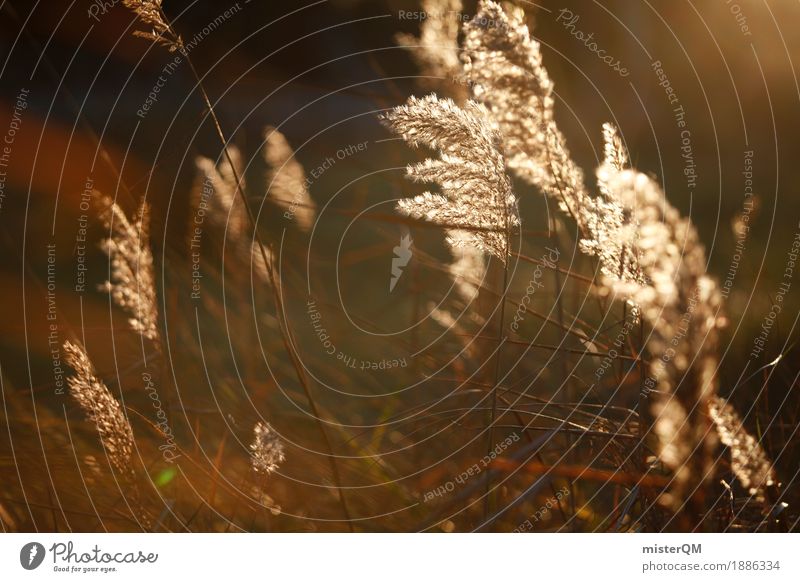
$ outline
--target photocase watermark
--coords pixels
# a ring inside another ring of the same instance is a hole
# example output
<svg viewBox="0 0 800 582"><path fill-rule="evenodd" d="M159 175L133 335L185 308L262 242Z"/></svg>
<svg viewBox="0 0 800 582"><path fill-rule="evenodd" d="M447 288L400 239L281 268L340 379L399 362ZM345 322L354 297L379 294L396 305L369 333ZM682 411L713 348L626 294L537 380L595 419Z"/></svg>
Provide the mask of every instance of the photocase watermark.
<svg viewBox="0 0 800 582"><path fill-rule="evenodd" d="M323 162L319 163L306 174L304 186L307 190L329 170L335 166L338 162L349 158L356 154L367 150L369 142L365 141L352 144L349 144L344 147L337 150L333 156L327 156ZM292 198L289 204L289 208L283 214L284 218L290 221L294 220L297 207L304 202L304 193L299 193Z"/></svg>
<svg viewBox="0 0 800 582"><path fill-rule="evenodd" d="M756 207L753 188L753 164L754 152L747 149L744 153L744 167L742 173L744 180L744 200L742 209L735 222L735 232L736 242L733 256L726 277L721 286L721 294L724 299L728 297L733 286L746 245L750 230L750 221L752 214Z"/></svg>
<svg viewBox="0 0 800 582"><path fill-rule="evenodd" d="M59 331L56 295L56 245L52 243L46 245L47 256L46 263L46 304L47 338L48 346L54 378L55 390L55 395L64 395L65 372L61 355L62 344Z"/></svg>
<svg viewBox="0 0 800 582"><path fill-rule="evenodd" d="M87 10L88 17L100 23L100 17L105 15L114 7L118 4L120 0L94 0Z"/></svg>
<svg viewBox="0 0 800 582"><path fill-rule="evenodd" d="M145 387L145 391L151 400L156 413L157 422L156 425L163 435L166 442L158 447L165 461L169 463L173 463L182 455L176 454L177 448L171 427L151 375L147 372L143 372L142 377Z"/></svg>
<svg viewBox="0 0 800 582"><path fill-rule="evenodd" d="M700 287L695 287L690 298L689 298L686 311L682 315L676 326L677 331L673 335L663 351L659 360L661 366L666 366L674 360L677 354L676 349L682 341L686 338L691 324L691 320L700 298ZM641 397L648 397L651 393L656 392L657 378L650 374L645 380L640 391Z"/></svg>
<svg viewBox="0 0 800 582"><path fill-rule="evenodd" d="M625 320L622 328L618 333L613 343L614 347L608 350L607 354L602 360L600 365L595 372L595 377L597 381L601 380L613 363L619 356L619 350L623 349L625 342L631 331L635 325L635 320L630 318Z"/></svg>
<svg viewBox="0 0 800 582"><path fill-rule="evenodd" d="M423 502L426 503L432 500L436 497L441 497L448 493L455 491L457 484L461 486L465 485L468 480L481 473L498 457L508 448L514 443L520 440L519 434L515 432L495 445L491 452L483 457L480 462L474 464L458 476L452 479L432 490L425 492L423 496Z"/></svg>
<svg viewBox="0 0 800 582"><path fill-rule="evenodd" d="M0 211L2 211L3 205L6 195L5 191L6 187L7 174L6 169L10 166L12 149L17 134L21 129L24 111L28 106L28 101L30 90L26 88L21 88L16 98L11 114L11 119L3 139L2 148L0 148Z"/></svg>
<svg viewBox="0 0 800 582"><path fill-rule="evenodd" d="M702 544L693 544L685 543L679 546L660 545L646 546L642 546L642 553L654 554L667 553L683 553L687 555L696 554L702 554Z"/></svg>
<svg viewBox="0 0 800 582"><path fill-rule="evenodd" d="M472 80L463 75L453 75L450 80L455 85L465 87L471 90L477 84Z"/></svg>
<svg viewBox="0 0 800 582"><path fill-rule="evenodd" d="M135 114L143 120L158 101L162 90L169 80L179 68L185 58L208 36L229 19L241 10L241 4L237 2L210 22L180 47L172 60L165 65L144 101Z"/></svg>
<svg viewBox="0 0 800 582"><path fill-rule="evenodd" d="M752 36L752 32L750 30L747 18L740 5L732 0L724 0L726 5L733 16L738 27L743 36Z"/></svg>
<svg viewBox="0 0 800 582"><path fill-rule="evenodd" d="M628 69L622 65L620 59L608 54L606 50L600 46L594 37L594 32L585 33L585 32L576 28L576 26L580 20L580 16L575 14L573 11L567 8L563 8L557 13L556 22L561 24L575 38L581 42L605 64L622 77L628 77L630 73Z"/></svg>
<svg viewBox="0 0 800 582"><path fill-rule="evenodd" d="M784 300L791 288L794 272L800 253L800 231L796 231L789 249L787 253L787 259L783 274L783 280L779 285L778 289L774 296L770 310L764 318L759 335L754 339L753 346L750 355L750 360L757 358L764 350L772 328L777 318L782 311ZM797 228L800 229L800 223Z"/></svg>
<svg viewBox="0 0 800 582"><path fill-rule="evenodd" d="M412 249L413 241L407 229L401 237L399 245L393 248L394 256L391 265L391 275L389 285L389 293L393 291L404 271L403 269L408 265L413 255Z"/></svg>
<svg viewBox="0 0 800 582"><path fill-rule="evenodd" d="M310 170L309 175L306 180L306 186L309 187L317 180L335 165L338 161L342 161L358 153L366 151L370 142L367 141L351 144L339 149L335 152L334 157L329 156L321 163L314 168Z"/></svg>
<svg viewBox="0 0 800 582"><path fill-rule="evenodd" d="M480 15L472 15L456 11L423 11L419 10L415 11L398 10L398 19L408 21L443 20L454 20L462 24L471 23L486 28L504 28L508 26L503 22L499 22Z"/></svg>
<svg viewBox="0 0 800 582"><path fill-rule="evenodd" d="M37 542L30 542L23 546L20 552L20 565L26 570L33 570L39 567L45 558L46 553L44 546Z"/></svg>
<svg viewBox="0 0 800 582"><path fill-rule="evenodd" d="M309 298L307 304L307 311L313 330L325 353L331 356L335 355L338 362L351 369L370 370L389 370L408 367L407 357L397 358L386 358L378 360L366 360L355 356L337 348L322 321L322 315L318 309L316 300Z"/></svg>
<svg viewBox="0 0 800 582"><path fill-rule="evenodd" d="M684 164L683 172L686 179L686 186L688 190L693 190L697 185L698 176L693 153L692 134L687 125L685 108L681 105L677 94L674 89L668 76L664 69L660 60L656 60L651 63L651 68L656 75L660 85L664 90L670 105L673 107L672 111L676 127L680 130L681 154Z"/></svg>
<svg viewBox="0 0 800 582"><path fill-rule="evenodd" d="M58 572L83 573L107 573L119 571L115 565L126 564L153 564L158 560L159 554L151 552L146 553L141 550L125 552L108 552L95 545L87 551L76 551L75 546L71 540L65 543L60 542L54 543L49 549L53 562L53 571Z"/></svg>
<svg viewBox="0 0 800 582"><path fill-rule="evenodd" d="M160 554L141 550L129 551L105 551L96 544L88 550L77 549L72 541L53 543L48 550L39 542L29 542L21 548L19 557L21 566L26 570L34 570L42 565L49 554L52 559L52 571L57 572L78 574L99 573L110 573L120 571L119 565L148 564L153 564L157 562Z"/></svg>
<svg viewBox="0 0 800 582"><path fill-rule="evenodd" d="M401 20L422 21L430 19L440 19L451 18L461 20L466 17L468 19L469 17L457 11L416 11L398 10L398 19Z"/></svg>
<svg viewBox="0 0 800 582"><path fill-rule="evenodd" d="M206 176L203 180L200 192L200 196L192 222L193 224L190 236L191 285L191 298L199 301L202 289L201 254L203 227L206 216L209 210L209 200L214 194L214 189L212 181L210 177Z"/></svg>
<svg viewBox="0 0 800 582"><path fill-rule="evenodd" d="M536 291L544 286L542 279L544 275L545 269L556 269L560 254L559 250L545 247L547 253L542 255L540 262L535 268L527 287L525 295L521 298L510 326L511 330L516 333L519 328L519 324L523 322L526 313L531 300Z"/></svg>
<svg viewBox="0 0 800 582"><path fill-rule="evenodd" d="M679 104L679 99L673 87L669 78L663 68L660 60L656 60L651 63L651 67L656 75L658 81L658 85L664 90L669 104L674 106Z"/></svg>
<svg viewBox="0 0 800 582"><path fill-rule="evenodd" d="M554 495L547 499L546 503L541 506L532 516L512 531L512 533L519 533L533 530L533 523L544 519L548 519L553 508L558 507L561 500L569 496L569 490L566 486L556 491Z"/></svg>
<svg viewBox="0 0 800 582"><path fill-rule="evenodd" d="M85 290L86 284L86 275L88 268L86 264L87 252L87 236L89 221L89 212L94 189L94 182L90 175L85 180L84 188L80 195L79 204L80 213L78 219L78 226L75 241L75 250L76 264L74 289L76 293L82 294Z"/></svg>

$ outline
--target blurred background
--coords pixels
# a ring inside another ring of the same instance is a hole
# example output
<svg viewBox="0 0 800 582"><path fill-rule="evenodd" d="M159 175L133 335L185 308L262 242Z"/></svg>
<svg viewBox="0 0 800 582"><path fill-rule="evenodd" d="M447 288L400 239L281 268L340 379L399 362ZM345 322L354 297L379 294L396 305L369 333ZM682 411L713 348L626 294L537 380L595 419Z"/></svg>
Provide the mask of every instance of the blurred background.
<svg viewBox="0 0 800 582"><path fill-rule="evenodd" d="M1 518L5 529L138 529L120 505L125 493L87 482L79 467L103 456L91 427L65 429L81 421L80 411L59 389L53 350L70 338L83 342L108 386L130 406L135 432L152 436L140 459L162 511L150 512L157 529L257 529L310 530L345 529L319 431L275 323L272 293L245 273L226 275L223 261L231 249L206 252L202 301L191 299L191 264L187 250L197 155L219 159L222 149L187 63L168 68L176 54L130 33L141 26L121 2L5 2L0 7L0 133L6 137L0 188L0 360L7 431L0 432ZM343 465L341 477L359 530L469 529L477 524L469 490L449 508L434 511L419 502L425 492L460 474L485 447L474 422L454 425L434 407L449 397L448 412L476 405L468 388L454 395L454 385L467 377L480 380L485 351L466 358L460 339L429 320L430 305L449 300L452 284L441 264L450 260L441 232L393 221L395 200L425 190L402 179L404 166L420 156L393 138L376 115L424 92L411 53L394 42L397 32L418 34L420 20L402 15L420 9L414 0L163 1L163 9L185 41L196 40L190 54L229 139L245 154L247 193L260 211L259 230L279 248L287 322ZM710 272L731 290L724 305L729 321L723 346L720 391L738 404L792 492L800 459L795 441L798 414L796 326L800 299L800 273L795 273L763 353L752 358L753 343L784 281L791 244L800 230L798 124L799 4L786 1L546 1L522 2L556 88L558 122L590 182L602 154L601 123L612 120L619 126L636 168L658 177L671 203L695 223L706 246ZM151 239L156 266L165 352L158 355L127 328L127 319L97 287L108 277L108 261L98 246L104 228L81 204L86 189L102 191L131 213L143 197L153 208ZM311 235L294 229L265 198L264 128L275 126L286 136L307 174L319 217ZM562 381L551 353L506 351L509 385L537 398L550 399ZM140 373L148 355L187 462L174 466L160 462ZM263 417L289 442L285 467L265 485L247 473L252 425ZM541 522L542 529L606 529L622 492L600 485L570 494L579 518ZM520 190L528 256L539 258L546 247L549 212L539 193ZM389 290L393 249L409 231L419 252L393 291ZM534 491L495 527L509 532L554 493ZM341 358L332 362L309 320L308 301L314 301ZM573 32L589 33L630 72L626 77L605 64ZM544 344L558 344L563 333L531 319L526 330ZM564 284L570 314L589 308L585 289ZM563 268L589 273L589 263L562 241ZM508 483L501 495L508 504L531 486L531 479ZM509 294L524 295L531 267L521 265ZM685 144L689 138L697 186L687 186ZM361 368L363 362L404 362L393 370ZM632 406L637 398L622 391L613 405ZM746 238L736 237L744 211L750 218ZM536 297L541 313L553 309L553 298ZM657 70L662 68L674 93L672 104ZM563 9L580 18L566 28ZM677 106L683 107L685 129L677 126ZM568 482L555 478L547 485L556 490ZM161 78L158 96L142 109ZM755 206L746 211L750 185Z"/></svg>

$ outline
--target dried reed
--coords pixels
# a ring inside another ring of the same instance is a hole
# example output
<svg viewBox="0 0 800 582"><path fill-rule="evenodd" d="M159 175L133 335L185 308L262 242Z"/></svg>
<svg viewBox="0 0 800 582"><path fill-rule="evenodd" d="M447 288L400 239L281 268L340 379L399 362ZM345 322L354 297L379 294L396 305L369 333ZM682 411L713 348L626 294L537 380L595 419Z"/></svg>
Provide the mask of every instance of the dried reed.
<svg viewBox="0 0 800 582"><path fill-rule="evenodd" d="M133 471L131 459L135 446L134 436L130 425L121 407L102 380L98 378L88 355L83 347L75 343L68 341L63 345L67 363L74 369L75 374L67 379L71 394L91 421L95 424L110 462L119 473L129 476Z"/></svg>
<svg viewBox="0 0 800 582"><path fill-rule="evenodd" d="M254 471L266 475L274 472L285 459L284 447L282 442L269 424L262 422L258 422L254 427L254 439L250 446L251 456L251 463Z"/></svg>
<svg viewBox="0 0 800 582"><path fill-rule="evenodd" d="M264 132L265 139L264 152L264 158L270 170L268 180L269 198L285 211L284 216L293 218L300 229L306 232L310 231L315 218L315 206L307 187L307 178L302 165L296 160L294 151L283 134L273 127L267 127Z"/></svg>
<svg viewBox="0 0 800 582"><path fill-rule="evenodd" d="M408 167L408 176L415 181L438 183L443 194L425 193L413 198L401 200L397 206L399 211L410 216L449 226L480 227L480 231L462 230L453 237L452 228L447 240L454 247L471 246L495 256L505 263L509 253L509 233L512 228L519 225L516 202L500 148L500 135L490 122L486 108L471 100L462 109L449 99L439 99L435 94L422 99L411 97L406 105L398 107L383 117L384 122L413 147L424 145L440 151L440 160L429 159Z"/></svg>
<svg viewBox="0 0 800 582"><path fill-rule="evenodd" d="M149 207L144 201L136 212L136 218L134 222L129 221L124 211L108 197L95 191L95 199L100 209L100 216L110 235L101 242L101 247L110 260L110 278L100 289L109 293L113 302L128 313L131 328L160 347L160 335L158 325L158 304L155 281L153 257L149 245Z"/></svg>
<svg viewBox="0 0 800 582"><path fill-rule="evenodd" d="M582 171L572 159L554 116L553 84L543 64L539 43L531 37L520 9L505 10L492 0L480 0L478 15L464 26L463 76L468 82L475 98L487 106L477 110L471 101L467 106L471 119L451 103L431 96L423 100L413 99L387 116L390 126L414 146L421 142L443 150L441 161L430 160L409 169L410 176L440 183L446 195L427 193L397 205L402 212L436 222L460 222L501 227L498 199L510 200L504 180L483 182L483 190L462 176L504 175L502 165L558 203L559 208L574 219L579 229L581 251L598 259L601 274L599 291L629 301L652 329L647 346L653 356L645 386L650 398L661 462L673 475L661 502L672 510L702 512L703 494L712 471L712 451L717 441L710 427L709 413L725 443L731 443L735 471L745 485L757 489L772 479L768 460L753 438L746 434L730 406L721 407L716 399L719 332L725 320L721 315L721 295L715 282L706 272L705 252L694 225L670 206L655 180L628 167L629 157L615 126L604 124L604 160L597 171L598 193L592 197L586 188ZM450 31L439 49L426 45L424 67L434 63L452 73L451 44L456 35ZM477 246L503 258L507 250L499 238L493 237ZM422 37L441 38L441 25L424 23ZM472 136L491 134L492 149ZM752 462L743 461L744 448Z"/></svg>

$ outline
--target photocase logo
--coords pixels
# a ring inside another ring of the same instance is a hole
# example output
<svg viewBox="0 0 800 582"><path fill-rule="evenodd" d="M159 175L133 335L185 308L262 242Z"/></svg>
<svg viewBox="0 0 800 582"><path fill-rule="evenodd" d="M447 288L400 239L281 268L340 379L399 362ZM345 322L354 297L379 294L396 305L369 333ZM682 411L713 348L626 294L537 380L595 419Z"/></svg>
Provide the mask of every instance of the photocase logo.
<svg viewBox="0 0 800 582"><path fill-rule="evenodd" d="M407 230L400 240L400 245L393 247L394 257L392 260L391 277L389 285L389 291L392 292L403 273L403 269L407 266L412 256L411 247L413 243L409 232Z"/></svg>
<svg viewBox="0 0 800 582"><path fill-rule="evenodd" d="M27 570L33 570L40 566L45 557L45 549L42 544L35 542L30 542L23 546L20 552L20 562L23 568Z"/></svg>

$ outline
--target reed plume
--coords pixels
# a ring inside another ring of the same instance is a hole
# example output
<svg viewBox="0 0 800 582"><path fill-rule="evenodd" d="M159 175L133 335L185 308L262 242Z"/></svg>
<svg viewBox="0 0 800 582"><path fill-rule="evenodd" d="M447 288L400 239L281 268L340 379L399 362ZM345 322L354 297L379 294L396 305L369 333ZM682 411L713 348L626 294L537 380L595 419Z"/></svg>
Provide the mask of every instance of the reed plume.
<svg viewBox="0 0 800 582"><path fill-rule="evenodd" d="M66 361L76 373L66 379L72 395L87 416L96 426L109 460L114 468L120 473L129 474L133 472L131 459L135 445L132 429L121 407L102 380L97 377L96 372L84 348L78 344L67 341L63 345L66 356Z"/></svg>
<svg viewBox="0 0 800 582"><path fill-rule="evenodd" d="M285 211L283 216L293 218L302 231L307 232L311 230L316 216L316 208L307 187L308 181L303 166L296 160L295 153L282 133L269 126L265 131L264 158L270 170L268 178L270 199Z"/></svg>
<svg viewBox="0 0 800 582"><path fill-rule="evenodd" d="M608 189L625 208L634 215L638 225L638 236L633 243L646 284L629 281L614 285L614 290L633 301L652 329L647 346L652 356L645 388L651 399L651 408L655 421L653 429L659 440L661 462L674 473L674 482L670 493L662 499L665 504L677 510L695 490L700 494L711 473L711 453L716 440L709 424L708 408L719 387L717 379L719 332L724 320L719 314L722 299L717 284L706 272L705 251L694 225L668 203L659 185L647 175L632 170L610 171L604 177Z"/></svg>
<svg viewBox="0 0 800 582"><path fill-rule="evenodd" d="M166 43L170 51L180 49L195 79L204 103L223 148L223 152L232 170L237 189L253 229L254 241L265 271L272 276L269 281L278 315L284 312L280 286L280 274L271 269L270 253L260 237L255 214L249 204L234 162L229 150L229 143L202 79L187 52L183 48L182 42L179 37L172 45ZM285 348L308 400L327 449L327 455L333 475L333 479L338 489L343 514L350 532L354 530L346 500L342 489L340 475L333 452L332 445L313 398L300 359L294 349L289 326L287 320L279 315L278 322ZM158 17L170 33L174 34L157 2ZM150 38L159 41L157 36Z"/></svg>
<svg viewBox="0 0 800 582"><path fill-rule="evenodd" d="M161 0L123 0L123 5L134 12L143 23L150 26L152 30L135 30L132 35L156 42L164 46L171 52L183 49L183 42L179 34L174 31L168 22L163 12Z"/></svg>
<svg viewBox="0 0 800 582"><path fill-rule="evenodd" d="M603 125L604 147L604 161L596 171L599 194L594 197L587 197L580 211L584 229L584 233L580 243L581 250L588 255L597 257L605 287L617 288L621 286L630 285L637 287L645 286L647 282L641 268L638 243L640 226L634 212L620 200L608 181L611 176L628 168L629 164L628 154L614 125L607 123Z"/></svg>
<svg viewBox="0 0 800 582"><path fill-rule="evenodd" d="M237 176L243 176L243 164L241 154L236 146L227 146L232 165L225 156L217 165L209 158L198 156L194 162L199 172L192 192L192 205L196 216L203 212L206 219L212 226L225 232L229 239L236 244L245 244L249 221L246 208L237 193ZM241 188L245 188L244 178L242 177Z"/></svg>
<svg viewBox="0 0 800 582"><path fill-rule="evenodd" d="M717 392L719 330L725 319L720 316L721 296L716 282L706 274L705 252L693 223L669 205L658 184L648 176L629 168L629 158L615 126L604 124L604 159L597 171L598 194L591 196L585 186L583 173L571 157L554 115L553 84L543 63L539 44L531 37L520 10L504 11L496 1L480 0L478 15L464 27L463 75L472 87L474 98L485 104L495 127L499 130L509 170L544 193L578 224L581 251L598 259L601 275L599 290L627 300L635 307L634 316L642 315L653 330L647 347L654 356L647 381L662 463L674 474L673 485L661 501L678 512L697 490L700 497L711 471L711 450L716 441L709 425L710 405ZM426 195L408 207L420 215L445 202Z"/></svg>
<svg viewBox="0 0 800 582"><path fill-rule="evenodd" d="M563 134L558 129L554 115L553 84L543 64L539 43L532 39L519 14L507 15L496 2L482 0L477 18L465 26L465 75L472 81L475 97L486 103L502 134L509 166L521 178L558 202L561 209L572 216L579 227L582 251L598 258L603 278L602 286L631 301L654 329L648 348L656 356L667 352L675 356L657 358L651 366L652 406L656 419L654 430L659 439L661 460L675 475L675 485L663 501L677 511L691 492L708 478L711 444L706 413L710 397L716 392L717 311L721 299L715 283L705 274L705 253L691 221L684 219L667 202L657 183L645 175L626 168L629 160L615 127L604 125L605 159L598 171L599 195L590 196L585 186L582 173L569 154Z"/></svg>
<svg viewBox="0 0 800 582"><path fill-rule="evenodd" d="M582 238L581 247L588 254L598 257L603 274L615 279L643 281L625 238L635 235L635 226L627 223L623 209L602 188L599 196L591 197L585 187L583 172L570 156L565 137L556 124L554 113L553 84L543 63L539 43L531 37L522 10L505 11L497 2L481 0L477 16L465 25L464 75L470 82L476 99L486 104L496 125L500 128L508 167L521 179L534 186L556 202L557 206L575 220ZM606 146L606 164L624 165L627 161L620 148ZM611 143L622 146L615 133Z"/></svg>
<svg viewBox="0 0 800 582"><path fill-rule="evenodd" d="M462 68L459 55L460 51L458 40L460 29L460 17L463 7L461 0L422 0L421 5L425 18L420 27L420 37L408 34L397 34L396 39L398 44L409 49L422 75L420 81L423 86L442 90L456 99L463 100L467 95L466 87L461 84L453 83L461 77Z"/></svg>
<svg viewBox="0 0 800 582"><path fill-rule="evenodd" d="M556 126L554 115L553 84L542 62L539 43L530 37L528 29L518 11L507 14L499 4L491 1L481 1L477 16L464 25L464 76L470 82L475 99L486 104L502 134L508 166L517 175L556 200L563 209L575 215L587 196L582 171L571 159L563 135Z"/></svg>
<svg viewBox="0 0 800 582"><path fill-rule="evenodd" d="M519 224L515 199L500 148L501 137L490 121L485 107L471 100L462 109L451 100L431 95L422 99L411 97L406 105L397 107L383 117L384 122L413 147L425 145L440 152L439 160L429 159L407 167L408 176L415 181L438 183L443 194L425 193L415 197L401 200L397 205L398 211L415 218L421 218L462 232L456 236L448 235L448 243L455 247L470 246L491 254L505 262L509 253L509 236L512 228Z"/></svg>
<svg viewBox="0 0 800 582"><path fill-rule="evenodd" d="M715 424L722 443L730 449L732 471L750 495L760 502L764 502L766 488L776 485L777 480L773 466L766 453L758 440L747 432L740 417L733 407L723 399L715 396L711 400L709 407L710 416Z"/></svg>
<svg viewBox="0 0 800 582"><path fill-rule="evenodd" d="M268 475L276 470L285 459L284 447L282 441L269 424L259 421L254 427L254 439L250 446L252 469L258 473Z"/></svg>
<svg viewBox="0 0 800 582"><path fill-rule="evenodd" d="M153 256L149 246L149 225L150 221L149 206L143 201L136 213L136 220L132 223L121 208L108 197L95 191L95 199L101 210L100 217L104 225L110 232L109 236L101 241L101 247L110 260L110 279L100 288L109 293L114 303L128 313L130 327L139 334L159 345L158 312Z"/></svg>
<svg viewBox="0 0 800 582"><path fill-rule="evenodd" d="M264 249L267 259L266 263L263 259L262 251L257 242L253 241L250 248L250 258L252 269L254 273L262 283L271 284L275 275L273 271L275 262L271 248L265 247Z"/></svg>

